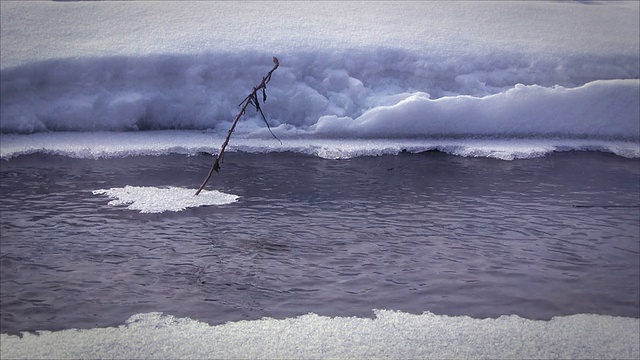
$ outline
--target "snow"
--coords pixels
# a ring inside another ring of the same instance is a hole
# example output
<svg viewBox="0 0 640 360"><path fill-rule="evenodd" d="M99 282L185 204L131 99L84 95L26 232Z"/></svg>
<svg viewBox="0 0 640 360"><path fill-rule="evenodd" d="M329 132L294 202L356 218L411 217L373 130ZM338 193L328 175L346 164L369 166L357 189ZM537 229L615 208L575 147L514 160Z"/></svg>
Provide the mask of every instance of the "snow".
<svg viewBox="0 0 640 360"><path fill-rule="evenodd" d="M569 89L558 86L549 89L535 85L529 86L519 84L505 92L480 98L466 95L454 96L431 100L428 94L416 93L393 105L373 108L354 120L346 117L323 116L309 129L316 134L337 134L364 137L389 137L427 135L499 134L504 135L551 134L605 136L617 136L622 137L640 133L640 106L636 106L640 97L640 80L611 80L592 82L577 88Z"/></svg>
<svg viewBox="0 0 640 360"><path fill-rule="evenodd" d="M0 354L3 359L64 358L190 359L201 358L294 358L298 359L335 358L509 358L600 358L638 358L640 354L640 319L594 315L577 315L557 317L549 321L537 321L524 319L517 316L503 316L497 319L479 319L443 316L426 313L418 315L386 310L376 310L374 319L350 317L324 317L312 313L298 317L280 320L269 318L251 321L242 321L213 326L187 318L176 318L158 313L137 314L131 317L126 324L115 328L98 328L87 330L72 329L55 332L23 333L22 337L0 334L2 345Z"/></svg>
<svg viewBox="0 0 640 360"><path fill-rule="evenodd" d="M191 189L172 187L162 188L150 187L126 186L123 188L117 188L94 190L93 195L106 195L114 200L110 201L108 204L113 206L126 205L128 210L138 210L142 213L161 213L167 211L181 211L187 208L203 206L230 204L238 200L238 196L230 194L223 193L216 190L211 191L203 190L199 195L195 195L196 189Z"/></svg>
<svg viewBox="0 0 640 360"><path fill-rule="evenodd" d="M457 69L448 69L448 83L429 86L433 79L426 79L422 89L413 89L414 70L406 69L390 78L381 70L374 74L347 74L347 69L327 70L325 74L315 74L312 66L296 66L306 57L290 54L274 74L267 92L269 98L263 107L269 121L279 135L290 137L305 135L341 137L391 137L482 134L498 134L503 136L554 135L630 138L636 140L640 138L639 111L639 79L595 80L577 87L515 84L501 87L494 93L488 93L484 85L473 89L456 84ZM225 135L238 110L237 105L266 72L270 61L258 55L251 66L246 61L233 64L234 58L212 57L182 59L173 57L130 60L121 58L36 64L3 71L0 132L5 133L28 133L54 131L125 131L175 129L209 129ZM255 111L249 111L238 127L237 132L262 137L270 136ZM247 71L238 78L223 75L228 70ZM392 55L382 52L374 54L382 62ZM400 82L403 87L379 83ZM429 70L425 78L435 75ZM512 81L525 80L515 76ZM454 90L454 95L442 95Z"/></svg>
<svg viewBox="0 0 640 360"><path fill-rule="evenodd" d="M611 2L589 5L573 2L536 2L524 4L496 2L358 2L354 3L320 2L275 3L253 2L234 3L220 2L41 2L37 5L21 2L2 2L1 16L3 49L1 59L2 69L35 60L112 55L143 55L163 53L197 53L222 50L236 52L247 50L266 50L283 54L288 51L327 48L338 50L377 47L400 47L425 53L438 53L449 56L463 53L476 55L507 49L511 52L569 54L591 54L632 53L638 46L638 4L634 2Z"/></svg>

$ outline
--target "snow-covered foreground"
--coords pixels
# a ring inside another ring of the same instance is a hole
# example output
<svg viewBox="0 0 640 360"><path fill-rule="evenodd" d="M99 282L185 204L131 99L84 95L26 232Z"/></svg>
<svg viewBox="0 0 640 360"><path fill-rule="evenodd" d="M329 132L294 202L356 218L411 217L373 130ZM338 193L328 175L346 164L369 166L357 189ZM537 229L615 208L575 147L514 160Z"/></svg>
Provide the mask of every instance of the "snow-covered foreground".
<svg viewBox="0 0 640 360"><path fill-rule="evenodd" d="M497 319L440 316L429 313L418 315L378 309L375 319L330 317L319 316L313 313L298 317L279 320L266 318L261 320L243 321L215 326L185 318L176 318L158 313L137 314L131 317L126 324L117 328L75 329L18 336L0 335L2 343L1 357L5 359L64 358L151 358L155 359L224 358L298 358L494 358L601 358L631 359L640 357L640 320L636 319L584 314L560 317L547 321L526 320L516 316L503 316Z"/></svg>

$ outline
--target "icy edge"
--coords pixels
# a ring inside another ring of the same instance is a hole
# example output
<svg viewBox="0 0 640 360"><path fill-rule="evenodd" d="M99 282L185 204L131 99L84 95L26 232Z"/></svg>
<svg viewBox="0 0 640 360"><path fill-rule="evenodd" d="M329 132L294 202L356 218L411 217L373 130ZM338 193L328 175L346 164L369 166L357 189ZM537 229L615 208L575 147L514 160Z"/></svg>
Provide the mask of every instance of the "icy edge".
<svg viewBox="0 0 640 360"><path fill-rule="evenodd" d="M265 153L290 152L330 159L345 159L364 156L395 155L403 152L418 153L428 151L438 151L457 156L494 158L504 160L527 159L541 157L553 152L574 151L594 151L610 153L627 158L640 158L640 143L635 141L590 139L525 138L521 139L480 138L394 139L375 139L284 138L282 144L271 139L240 137L233 139L229 148L230 152ZM38 153L88 159L113 158L120 158L132 156L159 156L172 154L193 155L202 153L213 154L217 153L223 140L222 136L205 131L183 131L166 130L162 131L115 133L111 132L65 133L39 133L28 135L0 134L0 158L6 160L16 157Z"/></svg>

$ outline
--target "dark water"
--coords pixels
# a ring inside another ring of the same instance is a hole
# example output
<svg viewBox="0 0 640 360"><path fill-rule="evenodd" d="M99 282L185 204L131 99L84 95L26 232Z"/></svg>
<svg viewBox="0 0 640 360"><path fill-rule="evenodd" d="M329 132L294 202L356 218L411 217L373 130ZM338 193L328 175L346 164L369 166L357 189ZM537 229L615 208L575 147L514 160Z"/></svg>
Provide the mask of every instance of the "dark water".
<svg viewBox="0 0 640 360"><path fill-rule="evenodd" d="M432 152L334 161L294 154L228 154L221 174L214 175L209 188L242 196L236 204L149 215L107 205L107 197L93 195L92 190L127 186L179 186L197 188L211 165L210 156L174 156L84 160L34 154L1 162L1 274L0 318L1 332L117 326L136 313L157 311L216 324L265 316L283 318L313 312L324 315L372 317L374 308L491 318L510 313L537 320L583 312L640 318L640 162L601 153L558 153L541 159L506 161L481 158L463 158Z"/></svg>

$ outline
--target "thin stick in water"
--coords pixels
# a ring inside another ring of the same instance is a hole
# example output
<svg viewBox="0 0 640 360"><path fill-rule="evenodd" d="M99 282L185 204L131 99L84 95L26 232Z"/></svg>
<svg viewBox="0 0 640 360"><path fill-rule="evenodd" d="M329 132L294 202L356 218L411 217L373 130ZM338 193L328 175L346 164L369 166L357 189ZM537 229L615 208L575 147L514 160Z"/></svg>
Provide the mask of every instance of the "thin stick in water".
<svg viewBox="0 0 640 360"><path fill-rule="evenodd" d="M205 180L195 194L198 195L204 188L214 172L219 172L221 167L220 165L223 160L225 150L229 142L231 136L239 120L245 113L248 106L253 105L259 113L273 136L277 139L277 137L273 133L261 109L257 93L261 90L263 104L266 100L266 85L271 79L271 75L279 67L279 62L277 58L273 57L274 66L267 74L259 85L253 88L253 91L240 103L241 109L235 118L225 140L222 145L219 153L216 157L215 161L210 170Z"/></svg>

